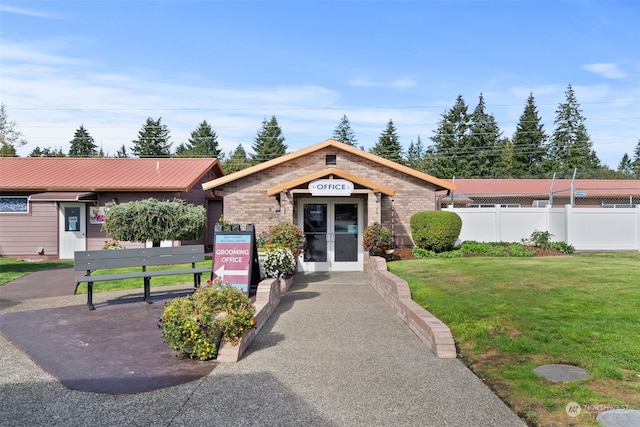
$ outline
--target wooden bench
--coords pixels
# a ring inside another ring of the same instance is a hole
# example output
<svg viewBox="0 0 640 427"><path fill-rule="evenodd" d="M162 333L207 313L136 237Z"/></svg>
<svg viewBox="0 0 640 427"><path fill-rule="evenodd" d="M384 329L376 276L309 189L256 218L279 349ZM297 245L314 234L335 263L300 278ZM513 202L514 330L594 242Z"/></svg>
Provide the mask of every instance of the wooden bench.
<svg viewBox="0 0 640 427"><path fill-rule="evenodd" d="M205 260L204 245L189 245L191 246L168 247L159 247L139 249L102 250L84 251L78 251L74 253L74 267L76 271L87 271L84 276L75 277L76 286L74 292L76 294L79 283L88 283L87 305L90 310L95 310L92 299L93 286L94 282L108 281L142 277L144 286L144 300L151 305L150 290L151 277L186 274L193 274L194 288L198 288L201 283L201 274L212 272L212 268L196 267L196 263ZM91 275L93 271L100 269L127 268L127 267L140 267L140 271L98 275ZM180 268L161 270L147 270L148 267L155 266L187 264L191 263L191 267L184 266Z"/></svg>

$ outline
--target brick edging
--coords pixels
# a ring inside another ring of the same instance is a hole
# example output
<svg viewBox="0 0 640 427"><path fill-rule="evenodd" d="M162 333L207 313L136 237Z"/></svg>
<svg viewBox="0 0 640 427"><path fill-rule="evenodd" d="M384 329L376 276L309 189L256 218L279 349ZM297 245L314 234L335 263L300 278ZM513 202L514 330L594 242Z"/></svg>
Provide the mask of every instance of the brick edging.
<svg viewBox="0 0 640 427"><path fill-rule="evenodd" d="M369 283L396 313L423 342L428 345L432 352L439 358L456 358L457 356L455 344L449 327L436 317L412 300L410 290L407 282L387 271L386 260L376 256L369 256L365 264Z"/></svg>

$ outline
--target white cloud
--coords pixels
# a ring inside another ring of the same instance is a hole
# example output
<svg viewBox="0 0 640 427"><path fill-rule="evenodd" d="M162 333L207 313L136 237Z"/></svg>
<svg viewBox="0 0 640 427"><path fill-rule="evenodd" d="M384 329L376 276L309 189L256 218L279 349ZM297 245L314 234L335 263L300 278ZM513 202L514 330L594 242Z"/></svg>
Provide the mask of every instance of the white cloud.
<svg viewBox="0 0 640 427"><path fill-rule="evenodd" d="M54 13L37 10L16 7L0 4L0 13L7 13L27 16L34 17L52 19L59 19L62 17L59 15Z"/></svg>
<svg viewBox="0 0 640 427"><path fill-rule="evenodd" d="M595 63L593 64L587 64L582 67L586 70L599 75L606 78L611 79L621 79L626 77L627 73L619 68L617 63Z"/></svg>

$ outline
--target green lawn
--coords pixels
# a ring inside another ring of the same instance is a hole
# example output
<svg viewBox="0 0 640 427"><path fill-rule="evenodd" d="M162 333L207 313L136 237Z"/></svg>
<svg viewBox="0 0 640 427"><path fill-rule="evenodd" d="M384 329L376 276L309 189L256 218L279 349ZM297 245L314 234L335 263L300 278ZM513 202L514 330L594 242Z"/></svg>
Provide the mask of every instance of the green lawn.
<svg viewBox="0 0 640 427"><path fill-rule="evenodd" d="M573 401L586 405L624 405L636 409L640 409L640 253L621 252L617 253L589 253L558 257L508 258L473 257L465 258L398 261L388 263L389 271L408 281L414 300L447 324L453 333L462 360L483 379L524 418L534 425L565 425L570 422L580 425L595 425L596 411L584 411L577 419L569 418L564 410L567 403ZM589 380L566 384L551 383L536 376L532 371L536 366L548 363L564 363L582 366L590 372Z"/></svg>
<svg viewBox="0 0 640 427"><path fill-rule="evenodd" d="M0 285L4 284L17 278L30 273L65 266L72 266L74 261L26 261L13 258L8 258L0 257Z"/></svg>

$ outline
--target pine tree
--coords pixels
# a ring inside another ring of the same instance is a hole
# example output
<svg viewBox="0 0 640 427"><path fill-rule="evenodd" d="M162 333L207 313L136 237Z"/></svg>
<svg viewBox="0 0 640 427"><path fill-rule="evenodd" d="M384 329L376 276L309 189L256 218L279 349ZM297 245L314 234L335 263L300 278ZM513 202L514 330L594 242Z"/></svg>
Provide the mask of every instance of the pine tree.
<svg viewBox="0 0 640 427"><path fill-rule="evenodd" d="M128 158L125 145L123 144L122 146L117 152L115 157L120 158Z"/></svg>
<svg viewBox="0 0 640 427"><path fill-rule="evenodd" d="M634 151L633 162L632 160L631 166L634 179L635 178L640 178L640 139L639 139Z"/></svg>
<svg viewBox="0 0 640 427"><path fill-rule="evenodd" d="M404 164L409 167L416 170L420 170L423 163L424 157L424 149L421 140L419 135L415 144L412 140L407 150L406 158Z"/></svg>
<svg viewBox="0 0 640 427"><path fill-rule="evenodd" d="M555 127L549 148L549 161L546 170L550 172L569 171L576 169L580 170L582 176L590 171L596 170L600 167L600 162L592 148L592 143L584 125L585 119L582 115L572 86L569 84L565 94L567 102L559 104L556 112Z"/></svg>
<svg viewBox="0 0 640 427"><path fill-rule="evenodd" d="M69 157L97 157L98 153L97 146L88 131L87 131L82 124L74 133L74 138L70 142Z"/></svg>
<svg viewBox="0 0 640 427"><path fill-rule="evenodd" d="M252 148L254 153L251 157L252 162L256 164L277 158L286 154L287 147L284 143L285 138L282 135L282 131L275 116L273 116L268 122L266 118L263 120L261 129L259 130Z"/></svg>
<svg viewBox="0 0 640 427"><path fill-rule="evenodd" d="M22 134L15 129L16 123L8 119L8 115L6 106L3 102L0 106L0 157L13 157L17 156L17 148L26 145L27 141L22 138Z"/></svg>
<svg viewBox="0 0 640 427"><path fill-rule="evenodd" d="M222 169L224 170L225 174L229 174L235 172L245 169L251 166L251 163L247 155L246 151L240 143L233 152L232 151L222 163Z"/></svg>
<svg viewBox="0 0 640 427"><path fill-rule="evenodd" d="M370 150L371 153L395 162L402 164L403 160L402 152L402 148L400 144L395 126L392 120L389 120L385 129L381 134L376 144Z"/></svg>
<svg viewBox="0 0 640 427"><path fill-rule="evenodd" d="M219 158L221 154L221 151L218 144L218 138L216 133L207 122L205 119L203 122L192 132L187 144L181 144L176 150L176 155L183 157L204 157Z"/></svg>
<svg viewBox="0 0 640 427"><path fill-rule="evenodd" d="M547 149L546 145L548 137L545 132L539 116L533 95L530 93L523 112L520 118L512 140L513 144L513 165L512 174L516 177L526 177L537 176L542 173L542 166L546 155Z"/></svg>
<svg viewBox="0 0 640 427"><path fill-rule="evenodd" d="M46 147L41 149L39 146L36 146L27 157L66 157L65 153L63 152L61 148L57 147L52 148L50 147Z"/></svg>
<svg viewBox="0 0 640 427"><path fill-rule="evenodd" d="M332 138L337 141L353 146L354 146L357 141L355 138L355 134L350 125L349 119L344 114L340 122L336 127L333 134Z"/></svg>
<svg viewBox="0 0 640 427"><path fill-rule="evenodd" d="M493 115L487 113L482 92L479 97L479 101L477 106L469 117L470 129L470 133L469 138L465 139L467 146L464 150L465 154L462 158L459 164L460 176L473 177L491 177L501 174L496 170L500 156L499 146L502 134Z"/></svg>
<svg viewBox="0 0 640 427"><path fill-rule="evenodd" d="M169 157L171 153L170 149L171 145L168 126L161 124L161 118L154 120L149 117L141 129L138 134L138 139L132 141L134 145L131 150L133 154L139 157Z"/></svg>
<svg viewBox="0 0 640 427"><path fill-rule="evenodd" d="M474 154L465 152L467 144L469 128L469 119L468 108L463 98L459 94L453 107L444 113L438 125L438 129L434 131L435 135L430 138L434 144L429 150L433 153L432 174L441 178L450 178L462 176L458 173L458 164L463 156Z"/></svg>
<svg viewBox="0 0 640 427"><path fill-rule="evenodd" d="M504 178L512 178L516 176L514 173L514 145L512 141L508 138L502 138L498 145L499 157L495 169L495 177Z"/></svg>
<svg viewBox="0 0 640 427"><path fill-rule="evenodd" d="M624 154L619 164L618 163L617 171L621 174L626 177L631 177L633 174L632 162L630 157L629 157L627 153L624 153Z"/></svg>

